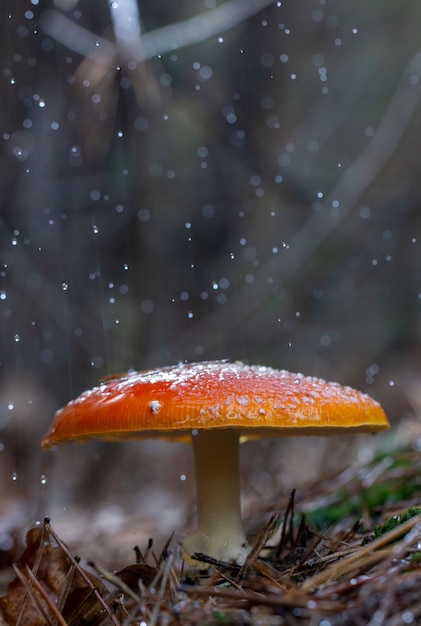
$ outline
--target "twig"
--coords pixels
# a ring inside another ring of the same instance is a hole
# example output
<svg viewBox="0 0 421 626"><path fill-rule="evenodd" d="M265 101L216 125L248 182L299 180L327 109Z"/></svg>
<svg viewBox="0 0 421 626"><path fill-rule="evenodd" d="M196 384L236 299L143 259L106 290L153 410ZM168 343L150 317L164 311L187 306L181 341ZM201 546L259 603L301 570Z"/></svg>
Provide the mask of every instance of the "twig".
<svg viewBox="0 0 421 626"><path fill-rule="evenodd" d="M93 592L111 620L115 626L120 626L118 620L113 614L110 608L104 600L99 592L88 576L80 566L76 559L73 557L65 545L59 537L51 527L49 519L45 518L44 522L45 526L54 538L57 543L66 555L71 562L76 568L78 572Z"/></svg>
<svg viewBox="0 0 421 626"><path fill-rule="evenodd" d="M309 591L318 589L323 585L333 580L350 573L356 568L360 569L362 560L364 558L364 566L371 565L387 556L392 555L393 558L398 558L398 554L402 553L402 545L396 546L390 546L390 544L411 531L420 523L421 515L417 515L363 547L357 549L355 553L334 564L304 581L301 587L302 591ZM405 542L406 549L408 543L414 541L414 537L411 536L409 542Z"/></svg>
<svg viewBox="0 0 421 626"><path fill-rule="evenodd" d="M151 31L142 34L141 43L136 50L137 55L132 58L133 61L139 62L156 57L161 54L203 42L236 26L273 3L273 0L228 0L211 10L183 21L179 22ZM98 62L102 59L116 58L117 52L116 47L109 41L87 30L55 9L50 9L42 14L41 23L43 30L66 47L86 57L97 51L107 53L98 58Z"/></svg>
<svg viewBox="0 0 421 626"><path fill-rule="evenodd" d="M31 570L28 566L26 568L29 579L28 581L16 565L12 565L17 576L25 588L28 595L31 599L34 606L40 615L45 621L45 622L51 626L58 622L62 626L68 626L56 607L40 584ZM53 615L53 619L48 615L40 601L40 598L34 592L33 586L45 602ZM19 620L21 618L22 612L19 617Z"/></svg>
<svg viewBox="0 0 421 626"><path fill-rule="evenodd" d="M133 600L138 604L141 605L143 599L137 594L118 576L110 572L98 565L93 561L88 561L88 565L94 569L100 576L112 584Z"/></svg>
<svg viewBox="0 0 421 626"><path fill-rule="evenodd" d="M172 566L173 556L172 554L169 554L166 561L163 562L164 568L163 567L162 579L158 595L154 606L152 610L150 619L149 626L154 626L157 624L157 620L165 592L170 570Z"/></svg>

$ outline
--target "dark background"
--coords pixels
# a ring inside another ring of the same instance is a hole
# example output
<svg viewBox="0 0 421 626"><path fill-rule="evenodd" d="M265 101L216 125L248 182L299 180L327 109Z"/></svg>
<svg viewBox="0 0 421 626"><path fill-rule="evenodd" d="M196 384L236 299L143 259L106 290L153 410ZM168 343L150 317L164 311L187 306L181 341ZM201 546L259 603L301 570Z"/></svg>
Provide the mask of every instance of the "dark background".
<svg viewBox="0 0 421 626"><path fill-rule="evenodd" d="M393 424L415 412L419 402L421 276L420 189L421 59L419 32L421 8L411 0L352 3L342 0L310 0L274 2L146 2L138 6L144 41L136 36L136 18L120 39L115 17L128 4L86 1L35 2L12 0L0 3L0 486L4 497L0 514L4 536L16 520L26 525L49 512L71 535L76 513L90 515L90 525L117 531L130 513L154 519L157 534L184 527L184 508L192 489L189 449L161 443L73 446L49 454L41 451L38 444L56 409L109 373L204 359L238 359L337 380L369 392L382 402ZM253 444L243 461L249 497L291 489L318 473L342 467L346 443L302 442ZM368 454L372 443L365 438L351 445L353 456ZM219 23L221 5L232 8L233 27L227 17Z"/></svg>

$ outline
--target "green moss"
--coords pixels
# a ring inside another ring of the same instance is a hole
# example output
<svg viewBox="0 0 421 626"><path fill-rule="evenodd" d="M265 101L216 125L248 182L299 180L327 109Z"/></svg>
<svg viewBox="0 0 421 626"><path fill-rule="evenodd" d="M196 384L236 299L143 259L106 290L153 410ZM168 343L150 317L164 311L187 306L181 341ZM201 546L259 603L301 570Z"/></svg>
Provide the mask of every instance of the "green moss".
<svg viewBox="0 0 421 626"><path fill-rule="evenodd" d="M417 507L410 507L406 512L391 517L383 524L375 527L373 534L375 539L389 532L403 523L415 516L421 513L421 508Z"/></svg>
<svg viewBox="0 0 421 626"><path fill-rule="evenodd" d="M232 617L228 616L225 614L219 611L214 611L213 613L213 617L215 621L214 623L217 624L232 624L233 622Z"/></svg>

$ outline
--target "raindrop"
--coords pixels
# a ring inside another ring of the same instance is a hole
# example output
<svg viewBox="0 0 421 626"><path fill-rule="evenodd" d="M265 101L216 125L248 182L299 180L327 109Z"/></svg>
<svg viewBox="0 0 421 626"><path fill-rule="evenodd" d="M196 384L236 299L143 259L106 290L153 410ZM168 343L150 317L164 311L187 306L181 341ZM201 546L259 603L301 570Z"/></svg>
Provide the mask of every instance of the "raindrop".
<svg viewBox="0 0 421 626"><path fill-rule="evenodd" d="M147 209L143 208L138 211L137 216L140 222L148 222L151 216L150 211Z"/></svg>
<svg viewBox="0 0 421 626"><path fill-rule="evenodd" d="M17 479L17 474L18 473L14 472L12 474L12 481L16 481Z"/></svg>
<svg viewBox="0 0 421 626"><path fill-rule="evenodd" d="M16 343L20 342L20 338L19 334L15 334L14 336L14 340Z"/></svg>
<svg viewBox="0 0 421 626"><path fill-rule="evenodd" d="M215 211L214 207L210 204L205 204L204 208L203 206L202 209L202 215L205 217L212 217L215 215Z"/></svg>
<svg viewBox="0 0 421 626"><path fill-rule="evenodd" d="M151 300L145 299L147 300L143 300L140 307L142 312L146 314L149 314L153 312L154 310L154 304Z"/></svg>
<svg viewBox="0 0 421 626"><path fill-rule="evenodd" d="M323 347L328 347L331 345L332 341L331 337L327 334L325 334L321 336L320 341L320 345Z"/></svg>
<svg viewBox="0 0 421 626"><path fill-rule="evenodd" d="M414 621L414 616L412 612L410 611L406 611L402 613L402 622L405 624L412 624Z"/></svg>
<svg viewBox="0 0 421 626"><path fill-rule="evenodd" d="M319 142L316 140L311 140L307 143L307 147L310 152L314 153L318 152L319 148Z"/></svg>
<svg viewBox="0 0 421 626"><path fill-rule="evenodd" d="M263 109L268 110L273 107L274 103L273 99L272 98L268 96L265 96L261 98L260 103Z"/></svg>
<svg viewBox="0 0 421 626"><path fill-rule="evenodd" d="M40 354L40 358L43 363L51 363L54 359L54 352L50 349L46 349L42 350Z"/></svg>
<svg viewBox="0 0 421 626"><path fill-rule="evenodd" d="M169 87L172 84L173 80L171 75L167 73L162 73L159 79L161 85L165 87ZM122 83L124 82L122 81L121 81Z"/></svg>
<svg viewBox="0 0 421 626"><path fill-rule="evenodd" d="M319 9L315 9L312 13L312 20L316 22L320 22L323 20L324 16L323 12Z"/></svg>
<svg viewBox="0 0 421 626"><path fill-rule="evenodd" d="M98 234L99 230L97 226L95 225L93 225L92 230L92 231L94 234Z"/></svg>
<svg viewBox="0 0 421 626"><path fill-rule="evenodd" d="M207 81L208 80L213 76L213 72L212 68L208 66L203 66L199 71L199 80L203 81Z"/></svg>
<svg viewBox="0 0 421 626"><path fill-rule="evenodd" d="M252 175L250 179L250 183L254 186L256 186L260 185L261 181L261 177L257 175Z"/></svg>
<svg viewBox="0 0 421 626"><path fill-rule="evenodd" d="M268 68L272 67L274 64L274 58L271 54L267 53L264 53L260 58L260 62L263 67Z"/></svg>
<svg viewBox="0 0 421 626"><path fill-rule="evenodd" d="M41 485L46 485L47 483L47 479L45 475L43 473L40 478L40 481Z"/></svg>
<svg viewBox="0 0 421 626"><path fill-rule="evenodd" d="M225 107L223 110L223 114L226 120L229 124L235 124L237 120L237 117L232 107Z"/></svg>
<svg viewBox="0 0 421 626"><path fill-rule="evenodd" d="M136 119L134 124L135 128L138 132L143 132L147 130L149 126L147 119L146 119L142 117Z"/></svg>
<svg viewBox="0 0 421 626"><path fill-rule="evenodd" d="M63 282L62 285L62 287L63 291L67 291L69 286L67 283Z"/></svg>

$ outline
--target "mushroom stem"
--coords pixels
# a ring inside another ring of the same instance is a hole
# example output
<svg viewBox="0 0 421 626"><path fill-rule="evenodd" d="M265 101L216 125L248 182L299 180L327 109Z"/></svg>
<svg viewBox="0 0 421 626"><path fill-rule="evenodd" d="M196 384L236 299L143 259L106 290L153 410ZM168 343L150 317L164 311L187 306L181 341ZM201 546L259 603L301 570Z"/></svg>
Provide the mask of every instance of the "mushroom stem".
<svg viewBox="0 0 421 626"><path fill-rule="evenodd" d="M241 519L239 461L239 431L235 429L222 429L218 430L199 431L192 436L194 455L196 481L198 529L182 539L182 546L185 558L191 562L199 563L189 558L196 553L201 553L216 559L242 564L250 550L242 528Z"/></svg>

